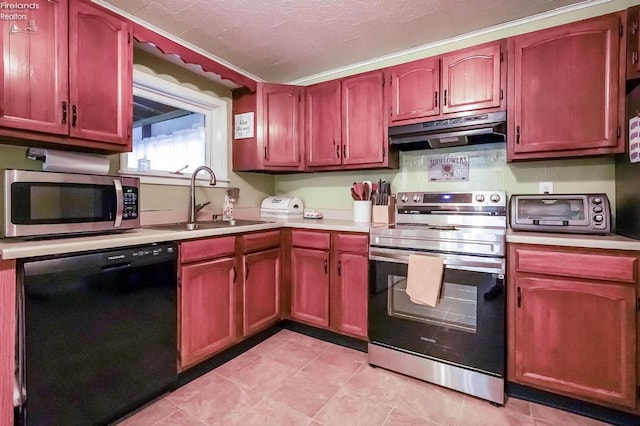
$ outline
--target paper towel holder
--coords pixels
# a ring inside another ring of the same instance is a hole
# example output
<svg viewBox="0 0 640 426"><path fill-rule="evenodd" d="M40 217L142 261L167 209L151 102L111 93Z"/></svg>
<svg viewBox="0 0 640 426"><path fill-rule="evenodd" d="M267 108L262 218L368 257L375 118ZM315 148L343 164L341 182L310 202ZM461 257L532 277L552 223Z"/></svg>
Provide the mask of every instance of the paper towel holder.
<svg viewBox="0 0 640 426"><path fill-rule="evenodd" d="M30 159L31 160L44 162L46 159L46 149L28 147L26 153L26 158Z"/></svg>

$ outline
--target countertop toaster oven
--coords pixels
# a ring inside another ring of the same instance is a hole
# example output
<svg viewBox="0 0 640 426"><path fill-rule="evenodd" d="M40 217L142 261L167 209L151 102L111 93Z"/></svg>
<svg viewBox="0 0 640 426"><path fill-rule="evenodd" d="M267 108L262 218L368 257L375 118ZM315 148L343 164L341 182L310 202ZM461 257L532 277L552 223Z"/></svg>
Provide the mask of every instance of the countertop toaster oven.
<svg viewBox="0 0 640 426"><path fill-rule="evenodd" d="M510 197L509 221L512 229L518 231L554 232L561 233L606 234L610 232L611 222L610 204L607 195L603 193L592 193L588 194L515 194Z"/></svg>

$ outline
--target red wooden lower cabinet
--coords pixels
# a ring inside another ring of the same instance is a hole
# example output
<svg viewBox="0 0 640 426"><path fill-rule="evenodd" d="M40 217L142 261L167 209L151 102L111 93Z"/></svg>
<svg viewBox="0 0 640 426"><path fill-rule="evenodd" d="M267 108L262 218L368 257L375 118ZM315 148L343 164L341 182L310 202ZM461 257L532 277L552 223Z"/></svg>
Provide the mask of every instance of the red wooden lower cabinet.
<svg viewBox="0 0 640 426"><path fill-rule="evenodd" d="M185 368L206 358L216 352L234 343L237 337L235 312L236 302L236 294L234 286L235 276L234 268L236 259L229 257L218 259L190 264L181 268L180 302L180 367Z"/></svg>
<svg viewBox="0 0 640 426"><path fill-rule="evenodd" d="M312 325L330 329L337 332L365 339L367 335L368 262L368 235L317 231L291 230L290 265L290 317L295 320Z"/></svg>
<svg viewBox="0 0 640 426"><path fill-rule="evenodd" d="M281 316L280 301L281 269L280 230L244 234L238 237L229 236L187 241L180 245L179 337L180 369L186 369L237 343L244 338L266 328L280 320Z"/></svg>
<svg viewBox="0 0 640 426"><path fill-rule="evenodd" d="M335 297L332 304L333 324L337 331L363 337L367 337L368 285L368 255L355 253L337 253L337 277L334 290Z"/></svg>
<svg viewBox="0 0 640 426"><path fill-rule="evenodd" d="M329 327L329 294L330 290L329 281L329 251L294 247L291 250L292 285L291 290L291 317L309 324Z"/></svg>
<svg viewBox="0 0 640 426"><path fill-rule="evenodd" d="M637 317L636 304L638 272L638 254L634 252L510 244L508 258L508 306L509 354L508 371L509 381L540 389L623 409L635 411L637 404Z"/></svg>
<svg viewBox="0 0 640 426"><path fill-rule="evenodd" d="M244 255L243 304L243 336L246 336L280 319L280 247L277 248Z"/></svg>
<svg viewBox="0 0 640 426"><path fill-rule="evenodd" d="M16 296L16 279L15 268L16 264L15 260L4 260L0 259L0 425L13 425L13 399L14 377L14 357L16 322L15 316Z"/></svg>

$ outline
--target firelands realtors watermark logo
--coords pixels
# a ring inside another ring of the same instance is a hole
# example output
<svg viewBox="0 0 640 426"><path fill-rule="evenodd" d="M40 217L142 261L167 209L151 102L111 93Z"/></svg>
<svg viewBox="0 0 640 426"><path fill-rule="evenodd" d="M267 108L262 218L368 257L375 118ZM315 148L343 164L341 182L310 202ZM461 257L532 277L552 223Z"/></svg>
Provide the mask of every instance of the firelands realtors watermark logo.
<svg viewBox="0 0 640 426"><path fill-rule="evenodd" d="M27 12L31 10L36 10L40 8L39 2L22 3L16 2L0 2L0 21L25 21L29 19Z"/></svg>

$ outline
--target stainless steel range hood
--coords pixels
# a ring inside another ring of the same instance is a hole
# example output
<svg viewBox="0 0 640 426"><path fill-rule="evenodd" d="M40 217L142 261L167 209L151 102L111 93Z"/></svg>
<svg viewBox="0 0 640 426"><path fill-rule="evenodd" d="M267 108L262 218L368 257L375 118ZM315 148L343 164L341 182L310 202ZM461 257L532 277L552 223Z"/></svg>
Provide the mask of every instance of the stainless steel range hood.
<svg viewBox="0 0 640 426"><path fill-rule="evenodd" d="M413 150L443 148L464 145L502 142L506 142L506 112L501 111L486 114L446 119L393 127L389 127L389 135L391 146L401 150Z"/></svg>

